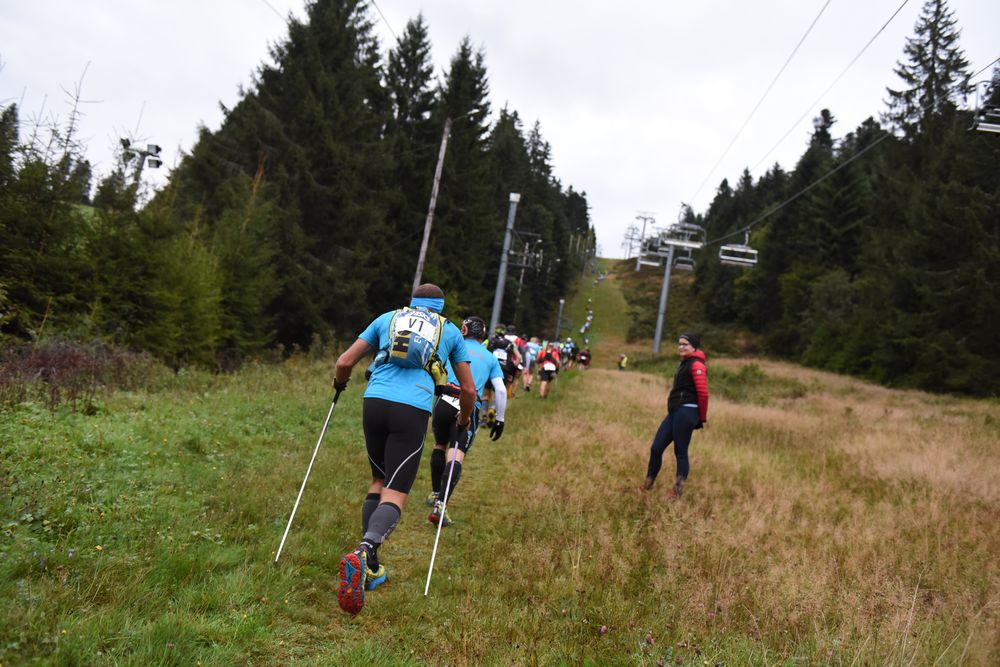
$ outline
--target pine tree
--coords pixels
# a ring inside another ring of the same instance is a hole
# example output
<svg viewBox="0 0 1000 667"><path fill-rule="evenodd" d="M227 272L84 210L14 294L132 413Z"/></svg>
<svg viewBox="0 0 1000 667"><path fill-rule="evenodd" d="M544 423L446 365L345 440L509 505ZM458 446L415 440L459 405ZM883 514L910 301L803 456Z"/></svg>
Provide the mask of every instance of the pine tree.
<svg viewBox="0 0 1000 667"><path fill-rule="evenodd" d="M87 323L88 333L130 348L152 352L165 358L172 353L166 346L149 347L149 337L143 337L140 332L149 329L152 323L163 317L162 310L169 306L161 298L155 298L153 293L159 272L160 245L174 236L173 225L159 226L144 224L142 211L136 209L135 188L126 179L127 159L123 152L119 152L115 168L98 183L94 197L95 214L91 223L86 248L93 268L86 276L89 297Z"/></svg>
<svg viewBox="0 0 1000 667"><path fill-rule="evenodd" d="M449 296L449 313L462 314L475 310L483 314L491 303L494 285L489 285L489 275L495 279L507 208L498 209L491 200L490 165L487 153L488 144L489 88L483 51L473 51L470 38L465 37L460 44L438 93L439 105L433 118L442 125L446 116L453 119L451 138L448 145L448 156L444 163L435 216L435 231L431 238L425 272L426 279L441 285Z"/></svg>
<svg viewBox="0 0 1000 667"><path fill-rule="evenodd" d="M898 89L889 88L889 109L885 116L886 120L901 131L908 140L924 134L935 134L941 117L953 114L958 100L962 98L968 88L968 63L958 45L959 33L955 19L945 0L926 0L915 28L915 36L907 39L904 52L908 58L908 62L899 62L894 71L904 85Z"/></svg>
<svg viewBox="0 0 1000 667"><path fill-rule="evenodd" d="M222 358L227 366L233 365L271 343L274 336L275 317L267 310L277 294L278 286L275 279L276 245L272 224L274 204L264 182L264 171L262 163L254 179L250 179L244 174L237 174L222 185L232 201L216 224L210 246L217 261L220 277L220 325L219 342Z"/></svg>
<svg viewBox="0 0 1000 667"><path fill-rule="evenodd" d="M0 188L4 188L12 182L15 174L14 162L16 149L18 141L18 113L16 103L5 107L0 114Z"/></svg>
<svg viewBox="0 0 1000 667"><path fill-rule="evenodd" d="M433 69L428 31L423 15L419 14L417 18L408 22L395 48L389 53L386 77L386 85L393 107L393 121L391 128L395 130L397 135L419 142L428 138L428 122L435 105L435 99L432 87Z"/></svg>
<svg viewBox="0 0 1000 667"><path fill-rule="evenodd" d="M722 180L705 217L706 234L710 238L723 240L727 243L742 242L740 229L749 223L752 216L757 214L753 203L754 195L753 181L749 171L745 169L734 192L726 178ZM738 268L722 265L710 254L715 248L700 254L696 260L696 279L699 293L708 297L705 301L705 316L712 322L726 322L736 318L738 311L734 289L736 280L742 271ZM681 215L688 222L695 217L690 207L684 206Z"/></svg>
<svg viewBox="0 0 1000 667"><path fill-rule="evenodd" d="M0 114L0 283L6 291L9 304L4 323L5 332L17 337L34 339L76 324L85 309L86 297L79 279L89 269L80 232L85 229L81 213L73 204L76 200L66 177L65 166L80 161L71 123L63 128L54 123L47 127L39 125L33 128L32 137L26 143L19 140L16 106L11 105Z"/></svg>
<svg viewBox="0 0 1000 667"><path fill-rule="evenodd" d="M433 69L428 29L421 14L416 19L409 21L394 49L389 53L386 84L392 103L392 116L386 134L386 140L390 143L394 165L393 185L396 196L387 198L388 216L392 231L382 249L395 257L376 277L370 293L375 312L381 312L397 306L409 294L415 263L421 243L436 162L438 158L442 127L431 117L437 103L433 86Z"/></svg>
<svg viewBox="0 0 1000 667"><path fill-rule="evenodd" d="M71 202L82 204L89 204L93 176L92 167L89 161L84 160L74 162L67 180L67 196Z"/></svg>
<svg viewBox="0 0 1000 667"><path fill-rule="evenodd" d="M810 284L821 272L818 262L820 244L818 231L809 216L810 198L800 198L779 209L769 221L767 231L758 237L761 243L759 262L755 270L756 296L751 306L766 327L766 346L775 353L795 356L801 351L803 344L799 323L803 312L808 308ZM829 172L833 165L833 142L831 130L835 120L829 110L823 109L813 122L813 130L807 149L798 162L788 181L788 195L793 195L804 190Z"/></svg>
<svg viewBox="0 0 1000 667"><path fill-rule="evenodd" d="M507 200L509 193L513 192L524 193L532 170L528 148L526 144L521 120L519 114L505 106L501 110L498 118L490 134L488 145L491 167L491 181L495 184L492 200L499 204Z"/></svg>
<svg viewBox="0 0 1000 667"><path fill-rule="evenodd" d="M913 386L981 393L997 386L994 374L1000 366L1000 354L982 333L1000 310L996 295L1000 277L994 269L1000 257L996 203L997 183L995 153L984 161L978 150L981 137L967 131L968 118L956 111L956 100L967 90L967 63L958 44L959 31L944 1L926 3L913 39L908 40L905 51L910 60L896 70L908 87L902 91L890 91L890 117L903 130L905 143L887 146L874 208L876 234L870 243L872 281L895 307L882 321L882 343L872 351L873 371L893 380Z"/></svg>
<svg viewBox="0 0 1000 667"><path fill-rule="evenodd" d="M226 214L231 204L222 195L221 184L238 172L253 178L262 160L266 166L264 180L274 191L269 236L277 245L274 298L268 309L277 324L276 339L286 345L307 345L315 332L327 337L335 331L346 337L356 334L359 323L369 317L372 290L386 291L382 277L394 274L395 256L379 250L393 237L388 211L393 204L392 161L384 137L391 118L390 96L382 82L381 56L364 3L360 0L319 0L308 5L308 23L290 22L288 39L272 49L276 65L262 67L253 87L227 115L218 133L203 131L199 142L178 171L176 198L171 204L175 217L184 225L198 219L213 227Z"/></svg>
<svg viewBox="0 0 1000 667"><path fill-rule="evenodd" d="M536 120L527 138L527 150L530 169L534 177L547 184L552 176L551 153L551 146L542 136L540 122Z"/></svg>

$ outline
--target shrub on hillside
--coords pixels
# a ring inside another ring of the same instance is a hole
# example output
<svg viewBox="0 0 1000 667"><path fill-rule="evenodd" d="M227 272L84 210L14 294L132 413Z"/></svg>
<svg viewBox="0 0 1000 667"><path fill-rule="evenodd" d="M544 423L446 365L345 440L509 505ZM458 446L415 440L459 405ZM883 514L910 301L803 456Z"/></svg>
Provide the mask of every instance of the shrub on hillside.
<svg viewBox="0 0 1000 667"><path fill-rule="evenodd" d="M27 401L37 401L52 409L64 403L87 412L94 410L94 399L103 392L118 389L131 389L148 384L166 370L148 354L139 354L112 347L102 343L83 344L63 339L49 339L35 343L10 346L0 351L0 405L7 407Z"/></svg>
<svg viewBox="0 0 1000 667"><path fill-rule="evenodd" d="M709 361L709 387L712 395L722 397L737 403L766 405L777 399L799 398L809 393L809 386L797 380L769 375L758 365L753 362L733 369L720 365L713 365ZM664 375L671 380L678 361L668 356L654 356L640 355L633 360L633 368L643 372Z"/></svg>

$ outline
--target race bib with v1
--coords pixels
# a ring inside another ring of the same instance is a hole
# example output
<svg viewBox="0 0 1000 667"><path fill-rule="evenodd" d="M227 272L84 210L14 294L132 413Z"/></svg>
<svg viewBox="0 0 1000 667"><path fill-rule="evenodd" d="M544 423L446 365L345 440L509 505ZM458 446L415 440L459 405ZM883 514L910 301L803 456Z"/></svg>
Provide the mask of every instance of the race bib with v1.
<svg viewBox="0 0 1000 667"><path fill-rule="evenodd" d="M556 367L555 363L551 362L544 362L542 366L543 370L548 371L555 371Z"/></svg>
<svg viewBox="0 0 1000 667"><path fill-rule="evenodd" d="M432 314L424 311L416 310L404 310L397 317L395 325L396 330L401 333L408 331L415 333L430 341L434 341L437 336L437 331L439 324L439 318Z"/></svg>

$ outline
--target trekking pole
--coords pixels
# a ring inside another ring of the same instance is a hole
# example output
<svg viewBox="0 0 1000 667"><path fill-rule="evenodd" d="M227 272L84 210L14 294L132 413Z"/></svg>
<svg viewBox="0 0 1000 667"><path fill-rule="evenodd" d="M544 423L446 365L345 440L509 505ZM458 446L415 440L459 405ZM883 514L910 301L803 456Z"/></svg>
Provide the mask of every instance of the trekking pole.
<svg viewBox="0 0 1000 667"><path fill-rule="evenodd" d="M278 549L274 562L276 564L280 556L302 496L311 470L339 397L342 390L336 392L312 456L299 492Z"/></svg>
<svg viewBox="0 0 1000 667"><path fill-rule="evenodd" d="M424 596L427 597L437 550L442 528L445 522L447 500L450 489L450 484L454 470L454 460L452 460L449 469L448 479L445 488L445 494L442 502L441 513L437 528L427 579L425 586ZM458 447L457 440L453 446L456 450Z"/></svg>

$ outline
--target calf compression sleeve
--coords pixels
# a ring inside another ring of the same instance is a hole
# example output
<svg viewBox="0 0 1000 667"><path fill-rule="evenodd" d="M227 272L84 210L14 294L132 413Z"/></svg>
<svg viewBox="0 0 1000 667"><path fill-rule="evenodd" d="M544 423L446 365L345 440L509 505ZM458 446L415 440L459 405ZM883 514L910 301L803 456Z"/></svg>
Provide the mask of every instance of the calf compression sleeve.
<svg viewBox="0 0 1000 667"><path fill-rule="evenodd" d="M441 487L442 477L445 467L445 451L440 449L434 448L431 455L430 462L430 466L432 486L432 491L436 494L440 493Z"/></svg>
<svg viewBox="0 0 1000 667"><path fill-rule="evenodd" d="M380 545L386 540L398 523L402 512L398 506L390 502L386 502L378 505L370 517L368 528L363 537L361 545L369 554L370 565L378 563L377 551Z"/></svg>
<svg viewBox="0 0 1000 667"><path fill-rule="evenodd" d="M376 493L369 493L366 497L362 506L362 535L364 535L367 531L370 519L372 514L378 506L380 499L380 494Z"/></svg>

